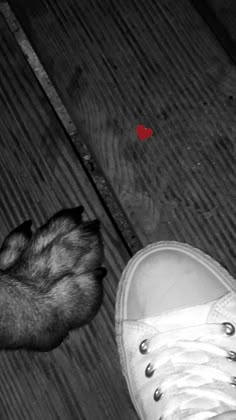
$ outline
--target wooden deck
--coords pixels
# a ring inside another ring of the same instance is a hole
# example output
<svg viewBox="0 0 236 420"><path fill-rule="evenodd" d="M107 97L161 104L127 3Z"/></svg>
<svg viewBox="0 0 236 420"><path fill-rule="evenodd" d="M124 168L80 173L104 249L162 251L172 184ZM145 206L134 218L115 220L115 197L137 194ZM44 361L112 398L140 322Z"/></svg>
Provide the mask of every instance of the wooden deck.
<svg viewBox="0 0 236 420"><path fill-rule="evenodd" d="M71 334L70 339L52 352L42 354L23 351L1 351L0 356L1 381L0 386L0 419L7 420L120 420L134 420L138 418L131 404L125 382L121 373L114 335L114 309L116 290L121 273L134 250L155 241L167 239L187 242L210 254L236 275L236 253L234 243L236 222L236 71L234 59L235 31L232 21L236 15L232 0L227 3L222 16L223 0L202 2L183 0L138 1L104 0L10 0L9 4L23 29L74 123L80 142L74 143L64 128L12 33L3 15L0 19L0 241L4 238L10 229L30 217L37 227L56 211L64 207L83 204L87 219L101 219L108 275L104 283L105 292L103 305L97 316L88 326ZM81 144L87 147L99 175L107 186L112 203L121 212L132 235L129 241L122 233L121 222L99 191L92 175L84 163ZM135 127L140 124L153 128L154 134L149 140L139 141Z"/></svg>

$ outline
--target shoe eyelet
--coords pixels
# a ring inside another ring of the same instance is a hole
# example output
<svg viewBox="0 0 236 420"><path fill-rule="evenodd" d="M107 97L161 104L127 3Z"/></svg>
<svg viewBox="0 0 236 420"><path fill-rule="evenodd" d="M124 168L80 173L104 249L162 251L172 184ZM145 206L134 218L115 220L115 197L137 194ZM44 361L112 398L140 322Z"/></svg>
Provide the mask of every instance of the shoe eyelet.
<svg viewBox="0 0 236 420"><path fill-rule="evenodd" d="M152 364L150 363L149 363L146 368L145 373L146 377L150 378L151 377L153 376L155 369L154 369Z"/></svg>
<svg viewBox="0 0 236 420"><path fill-rule="evenodd" d="M162 395L161 390L158 388L157 388L154 393L153 397L156 402L157 402L161 399Z"/></svg>
<svg viewBox="0 0 236 420"><path fill-rule="evenodd" d="M222 325L224 328L224 333L227 335L231 336L235 334L235 328L233 324L229 322L223 322Z"/></svg>
<svg viewBox="0 0 236 420"><path fill-rule="evenodd" d="M228 356L225 358L232 360L232 361L236 361L236 353L235 352L230 350L229 352L228 350Z"/></svg>
<svg viewBox="0 0 236 420"><path fill-rule="evenodd" d="M139 349L141 354L145 354L148 353L148 348L147 341L149 340L145 339L140 343Z"/></svg>
<svg viewBox="0 0 236 420"><path fill-rule="evenodd" d="M234 377L236 376L232 377L232 382L229 383L234 387L236 387L236 377Z"/></svg>

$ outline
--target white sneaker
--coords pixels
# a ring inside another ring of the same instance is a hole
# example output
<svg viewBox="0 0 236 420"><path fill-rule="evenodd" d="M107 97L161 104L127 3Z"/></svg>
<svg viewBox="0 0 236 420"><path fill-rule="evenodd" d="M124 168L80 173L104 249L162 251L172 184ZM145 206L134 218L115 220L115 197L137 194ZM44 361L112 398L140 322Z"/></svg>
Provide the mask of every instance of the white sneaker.
<svg viewBox="0 0 236 420"><path fill-rule="evenodd" d="M135 409L142 420L203 420L207 419L224 420L236 420L236 392L236 280L216 261L201 251L186 244L175 242L160 242L148 246L137 253L130 261L124 271L119 284L116 301L116 336L121 365Z"/></svg>

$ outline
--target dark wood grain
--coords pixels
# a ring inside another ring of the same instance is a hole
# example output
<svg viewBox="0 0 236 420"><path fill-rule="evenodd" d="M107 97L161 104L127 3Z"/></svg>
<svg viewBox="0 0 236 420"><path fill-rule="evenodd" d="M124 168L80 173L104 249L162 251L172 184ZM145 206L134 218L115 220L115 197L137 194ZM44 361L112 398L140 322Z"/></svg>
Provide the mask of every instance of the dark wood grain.
<svg viewBox="0 0 236 420"><path fill-rule="evenodd" d="M129 258L129 256L92 187L76 153L37 81L0 14L0 221L0 241L14 226L31 217L37 227L55 212L63 208L81 204L85 209L85 219L99 218L102 222L102 231L105 247L105 265L108 269L108 275L104 282L105 293L102 308L92 323L84 328L72 333L69 340L50 353L37 353L22 351L1 351L0 356L0 418L4 420L72 420L137 419L122 376L114 336L114 308L116 288L122 271Z"/></svg>
<svg viewBox="0 0 236 420"><path fill-rule="evenodd" d="M228 54L236 65L236 4L234 0L190 0L196 9L201 15L223 47Z"/></svg>
<svg viewBox="0 0 236 420"><path fill-rule="evenodd" d="M228 33L232 39L236 49L236 4L234 0L207 0L207 4L214 12L217 18L224 26Z"/></svg>
<svg viewBox="0 0 236 420"><path fill-rule="evenodd" d="M90 150L113 189L143 245L161 239L174 239L188 242L210 253L235 272L235 252L232 240L236 224L235 212L236 204L235 188L236 184L235 147L236 123L236 72L235 68L207 25L188 0L131 1L103 0L68 0L64 3L57 0L9 0L11 5L76 125L83 141L89 146ZM145 141L139 141L136 134L136 127L140 123L155 130L153 137Z"/></svg>

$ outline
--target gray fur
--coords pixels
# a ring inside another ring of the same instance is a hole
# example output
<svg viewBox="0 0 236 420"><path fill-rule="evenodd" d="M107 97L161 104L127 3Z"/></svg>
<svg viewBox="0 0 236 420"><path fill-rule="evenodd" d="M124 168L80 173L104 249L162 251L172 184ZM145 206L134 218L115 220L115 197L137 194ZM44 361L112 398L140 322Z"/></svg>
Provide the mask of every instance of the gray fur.
<svg viewBox="0 0 236 420"><path fill-rule="evenodd" d="M106 274L106 269L101 266L104 256L99 222L97 220L90 222L82 222L83 207L63 210L58 213L33 234L31 230L31 221L27 221L20 225L6 237L0 250L0 349L11 349L24 348L41 351L48 351L58 346L72 329L78 328L87 323L95 316L102 302L102 279Z"/></svg>

